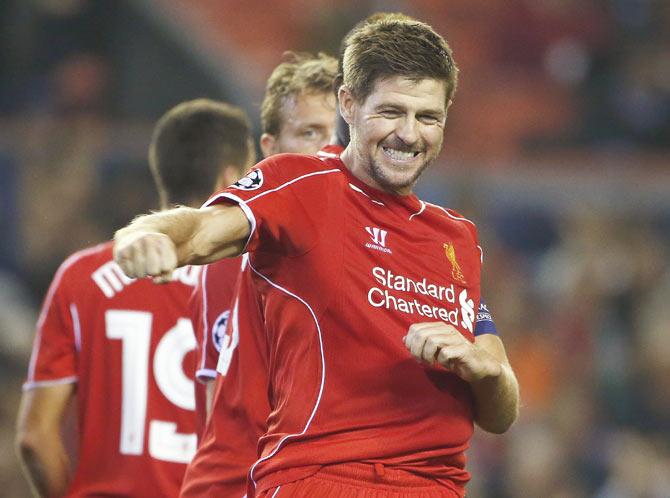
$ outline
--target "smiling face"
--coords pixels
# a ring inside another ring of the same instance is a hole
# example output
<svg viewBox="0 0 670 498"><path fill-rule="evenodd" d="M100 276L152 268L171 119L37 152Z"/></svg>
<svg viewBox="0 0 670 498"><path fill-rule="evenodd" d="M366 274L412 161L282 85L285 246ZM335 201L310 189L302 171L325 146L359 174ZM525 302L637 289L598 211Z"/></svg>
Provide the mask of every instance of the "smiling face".
<svg viewBox="0 0 670 498"><path fill-rule="evenodd" d="M288 97L280 109L280 124L279 133L275 135L264 133L261 139L261 148L265 157L278 153L291 153L316 154L323 146L327 145L334 131L336 120L336 99L332 92L326 93L303 93L297 96Z"/></svg>
<svg viewBox="0 0 670 498"><path fill-rule="evenodd" d="M368 185L389 192L405 195L411 193L412 188L423 171L438 155L441 149L447 108L446 97L446 82L430 78L414 81L401 75L377 80L372 91L363 102L357 102L346 87L341 87L339 98L342 115L351 127L351 143L342 155L342 159L354 175Z"/></svg>

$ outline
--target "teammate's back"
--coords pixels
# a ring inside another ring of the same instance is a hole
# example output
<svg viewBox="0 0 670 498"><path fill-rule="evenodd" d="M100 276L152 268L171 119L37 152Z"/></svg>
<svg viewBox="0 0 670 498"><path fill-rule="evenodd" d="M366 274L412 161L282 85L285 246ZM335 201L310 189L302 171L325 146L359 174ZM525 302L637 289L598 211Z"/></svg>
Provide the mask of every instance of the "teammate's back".
<svg viewBox="0 0 670 498"><path fill-rule="evenodd" d="M146 278L128 279L112 259L112 246L108 243L75 253L58 269L43 306L17 424L17 448L29 480L37 496L79 496L177 497L185 469L196 449L193 373L195 340L188 312L188 302L201 270L195 267L169 273L172 281L160 286ZM249 120L241 109L208 100L195 100L178 105L163 116L155 128L149 152L149 163L163 208L176 204L198 206L219 184L228 184L230 175L239 176L239 169L253 160ZM72 401L77 400L78 463L71 465L61 433Z"/></svg>
<svg viewBox="0 0 670 498"><path fill-rule="evenodd" d="M111 244L103 244L76 253L66 260L56 274L42 309L26 389L54 383L77 383L78 465L67 495L72 497L109 495L134 497L175 496L178 492L185 469L196 448L193 382L185 373L184 366L196 345L187 312L187 302L198 275L199 267L188 267L175 272L175 281L159 286L148 279L128 280L112 258Z"/></svg>

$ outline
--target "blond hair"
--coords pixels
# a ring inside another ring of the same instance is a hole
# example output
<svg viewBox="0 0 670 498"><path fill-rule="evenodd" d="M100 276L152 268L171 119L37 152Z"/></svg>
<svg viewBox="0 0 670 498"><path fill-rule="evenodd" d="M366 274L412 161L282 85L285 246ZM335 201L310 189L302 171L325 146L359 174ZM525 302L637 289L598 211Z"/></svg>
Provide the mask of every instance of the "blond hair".
<svg viewBox="0 0 670 498"><path fill-rule="evenodd" d="M267 82L265 95L261 105L261 123L263 132L273 135L278 135L281 129L281 110L286 101L302 94L308 94L331 93L337 72L337 60L333 57L323 53L317 54L286 52L283 57L284 61L275 68Z"/></svg>

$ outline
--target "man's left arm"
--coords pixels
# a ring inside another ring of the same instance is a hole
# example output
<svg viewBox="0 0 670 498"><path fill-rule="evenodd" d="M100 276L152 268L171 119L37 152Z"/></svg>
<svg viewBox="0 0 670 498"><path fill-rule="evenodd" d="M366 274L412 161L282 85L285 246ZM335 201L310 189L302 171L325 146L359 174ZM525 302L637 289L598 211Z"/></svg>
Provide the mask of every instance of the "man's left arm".
<svg viewBox="0 0 670 498"><path fill-rule="evenodd" d="M517 380L507 358L503 343L498 336L491 334L484 334L476 337L474 343L469 341L454 326L441 322L426 322L413 324L404 340L406 346L417 360L433 365L438 364L457 375L470 384L474 398L475 410L475 422L485 431L499 434L507 431L518 416L519 406L519 389Z"/></svg>
<svg viewBox="0 0 670 498"><path fill-rule="evenodd" d="M34 496L43 497L64 496L70 483L73 470L61 434L61 427L69 405L75 393L75 383L66 383L33 388L24 391L17 420L15 446L25 475L31 486Z"/></svg>

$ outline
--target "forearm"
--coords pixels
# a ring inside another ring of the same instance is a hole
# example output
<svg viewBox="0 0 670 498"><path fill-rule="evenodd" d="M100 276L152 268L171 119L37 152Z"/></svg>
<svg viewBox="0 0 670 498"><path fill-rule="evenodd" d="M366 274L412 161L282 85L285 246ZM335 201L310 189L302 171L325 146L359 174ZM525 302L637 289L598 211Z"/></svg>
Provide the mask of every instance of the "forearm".
<svg viewBox="0 0 670 498"><path fill-rule="evenodd" d="M206 384L206 413L208 418L212 411L215 387L215 380L213 379Z"/></svg>
<svg viewBox="0 0 670 498"><path fill-rule="evenodd" d="M484 430L495 433L504 433L518 416L519 396L518 384L507 357L503 343L496 334L479 334L473 343L469 341L453 326L442 322L424 322L411 325L404 339L405 345L416 359L430 365L438 364L470 384L474 399L474 421Z"/></svg>
<svg viewBox="0 0 670 498"><path fill-rule="evenodd" d="M159 244L151 246L151 242L147 243L146 235L161 234L167 236L173 245L176 258L176 267L188 264L206 264L222 258L240 254L250 230L248 222L241 209L235 206L219 206L210 208L197 209L181 207L138 217L128 226L115 233L115 253L121 257L136 258L138 253L141 263L152 256L151 251L162 251L162 257L171 250Z"/></svg>
<svg viewBox="0 0 670 498"><path fill-rule="evenodd" d="M117 231L114 238L117 240L141 233L161 233L167 235L177 247L182 245L189 240L198 229L198 210L193 208L185 207L179 207L173 209L156 212L136 217L129 225Z"/></svg>
<svg viewBox="0 0 670 498"><path fill-rule="evenodd" d="M493 373L470 383L474 399L475 411L475 421L484 431L500 434L508 430L517 417L519 410L519 390L518 383L511 367L505 362L500 362L492 357L491 362L498 362L490 369Z"/></svg>
<svg viewBox="0 0 670 498"><path fill-rule="evenodd" d="M52 434L28 435L23 434L17 438L17 453L22 464L22 468L35 496L41 497L56 497L65 495L71 478L71 471L69 458L60 438Z"/></svg>

